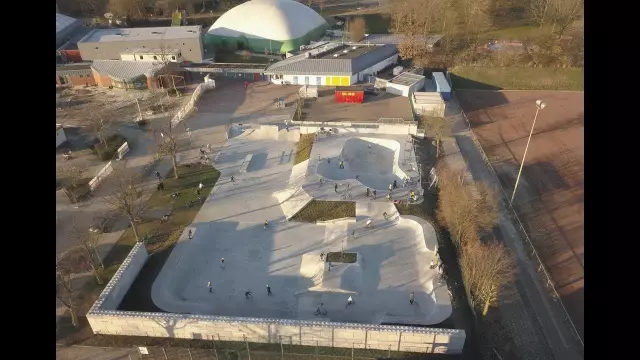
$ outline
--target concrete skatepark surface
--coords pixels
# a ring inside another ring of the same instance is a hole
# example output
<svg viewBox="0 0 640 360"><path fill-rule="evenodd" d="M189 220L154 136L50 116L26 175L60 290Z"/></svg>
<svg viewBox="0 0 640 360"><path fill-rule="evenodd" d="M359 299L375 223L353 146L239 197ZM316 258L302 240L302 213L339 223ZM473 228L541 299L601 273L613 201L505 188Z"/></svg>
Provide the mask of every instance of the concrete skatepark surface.
<svg viewBox="0 0 640 360"><path fill-rule="evenodd" d="M270 123L239 127L229 131L229 139L215 157L215 165L221 172L221 177L191 225L187 227L153 284L152 299L157 306L168 312L226 316L292 319L319 319L312 314L322 302L327 312L324 321L367 323L438 324L451 315L451 307L446 285L440 281L437 271L427 266L434 257L437 244L435 230L424 220L399 217L392 203L384 200L370 202L367 198L356 202L356 218L317 224L287 221L285 206L297 194L304 194L307 203L316 194L328 200L339 200L340 195L326 184L318 192L317 162L307 161L293 167L294 138L300 132L295 126L286 131L283 126ZM337 157L344 149L350 157L351 147L364 139L380 148L378 154L385 158L385 168L377 171L377 177L394 176L394 161L402 162L402 151L392 151L387 145L399 140L377 135L366 135L348 142L351 137L337 137L318 142L320 150L334 149ZM331 268L318 257L322 253L342 250L359 253L357 264L332 264ZM371 182L379 181L384 191L388 179L376 180L372 173ZM415 292L415 305L408 304L410 292ZM356 302L353 306L345 307L350 294ZM249 290L253 293L253 299L245 300L244 293ZM374 226L368 229L364 221L371 218ZM381 218L384 211L393 216L388 220ZM190 228L193 232L193 239L189 240L186 235ZM267 296L266 285L271 287L273 295ZM206 289L209 281L213 284L211 293ZM330 141L342 141L337 148ZM270 221L267 229L263 227L264 220ZM355 230L355 239L349 236ZM224 267L219 261L225 259ZM229 180L233 174L235 182Z"/></svg>

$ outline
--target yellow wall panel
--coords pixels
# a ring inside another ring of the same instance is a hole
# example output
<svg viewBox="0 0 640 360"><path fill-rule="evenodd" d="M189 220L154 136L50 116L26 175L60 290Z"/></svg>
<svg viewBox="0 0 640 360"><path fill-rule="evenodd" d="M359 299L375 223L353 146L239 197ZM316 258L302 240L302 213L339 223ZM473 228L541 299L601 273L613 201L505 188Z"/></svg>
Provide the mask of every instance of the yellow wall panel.
<svg viewBox="0 0 640 360"><path fill-rule="evenodd" d="M331 85L338 86L340 85L340 77L331 77Z"/></svg>
<svg viewBox="0 0 640 360"><path fill-rule="evenodd" d="M350 84L350 77L341 77L340 85L345 86L349 86Z"/></svg>

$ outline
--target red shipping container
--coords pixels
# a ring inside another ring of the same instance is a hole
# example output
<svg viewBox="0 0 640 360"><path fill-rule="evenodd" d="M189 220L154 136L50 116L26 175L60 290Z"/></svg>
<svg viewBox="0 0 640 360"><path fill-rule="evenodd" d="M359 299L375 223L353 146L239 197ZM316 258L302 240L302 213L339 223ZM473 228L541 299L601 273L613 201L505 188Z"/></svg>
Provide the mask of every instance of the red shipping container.
<svg viewBox="0 0 640 360"><path fill-rule="evenodd" d="M342 89L336 89L335 94L335 101L339 103L364 103L364 90L360 89L354 89L344 88Z"/></svg>

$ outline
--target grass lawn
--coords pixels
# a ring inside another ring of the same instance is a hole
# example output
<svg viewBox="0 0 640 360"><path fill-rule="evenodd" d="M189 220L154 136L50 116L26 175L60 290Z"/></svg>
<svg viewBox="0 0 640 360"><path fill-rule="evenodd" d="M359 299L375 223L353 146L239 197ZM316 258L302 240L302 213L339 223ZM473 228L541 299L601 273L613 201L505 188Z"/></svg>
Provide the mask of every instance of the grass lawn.
<svg viewBox="0 0 640 360"><path fill-rule="evenodd" d="M351 252L328 252L326 258L326 262L339 263L355 263L357 260L357 253Z"/></svg>
<svg viewBox="0 0 640 360"><path fill-rule="evenodd" d="M294 165L298 164L304 161L309 159L312 149L313 143L315 138L315 134L301 134L299 141L296 146L296 151L294 161Z"/></svg>
<svg viewBox="0 0 640 360"><path fill-rule="evenodd" d="M563 90L584 91L584 69L578 68L544 68L522 67L478 67L456 66L451 71L451 78L454 90L470 89L471 90Z"/></svg>
<svg viewBox="0 0 640 360"><path fill-rule="evenodd" d="M291 219L297 221L314 223L317 221L324 221L348 217L355 217L355 202L349 201L331 201L313 200Z"/></svg>
<svg viewBox="0 0 640 360"><path fill-rule="evenodd" d="M141 237L152 235L146 246L150 256L130 290L125 296L121 305L126 304L141 311L144 306L149 311L156 311L160 309L149 309L149 304L153 304L150 297L150 289L154 280L184 228L192 222L201 206L198 202L189 208L187 205L188 201L197 199L196 190L201 181L204 186L200 195L203 199L207 197L221 174L218 170L210 166L194 166L188 167L184 165L179 167L180 179L173 178L173 170L164 181L165 187L164 192L154 192L148 202L148 209L145 214L172 212L168 222L160 224L159 216L144 218L137 228ZM57 335L57 342L69 344L85 340L93 335L84 316L95 300L118 269L136 243L132 229L128 228L121 237L103 261L105 268L100 270L101 277L104 281L104 285L98 285L95 279L91 278L80 292L80 309L79 313L80 327L75 329L71 324L69 315L64 317L60 320L60 330ZM179 192L180 196L176 201L169 196L174 192Z"/></svg>

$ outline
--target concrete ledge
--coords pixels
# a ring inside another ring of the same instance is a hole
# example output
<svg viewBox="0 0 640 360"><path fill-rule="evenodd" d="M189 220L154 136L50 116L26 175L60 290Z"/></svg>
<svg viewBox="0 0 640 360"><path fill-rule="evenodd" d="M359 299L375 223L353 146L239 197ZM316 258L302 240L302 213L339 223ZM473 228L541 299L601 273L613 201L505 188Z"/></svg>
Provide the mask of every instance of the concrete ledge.
<svg viewBox="0 0 640 360"><path fill-rule="evenodd" d="M243 162L239 170L239 172L244 173L246 173L248 167L251 160L253 156L253 154L248 154L243 161Z"/></svg>
<svg viewBox="0 0 640 360"><path fill-rule="evenodd" d="M341 218L323 221L316 221L316 224L320 225L324 225L329 224L340 222L354 223L356 222L356 218L354 217L345 217Z"/></svg>

